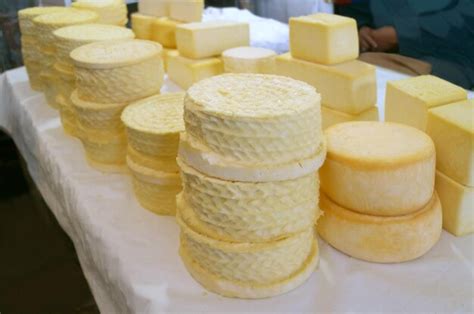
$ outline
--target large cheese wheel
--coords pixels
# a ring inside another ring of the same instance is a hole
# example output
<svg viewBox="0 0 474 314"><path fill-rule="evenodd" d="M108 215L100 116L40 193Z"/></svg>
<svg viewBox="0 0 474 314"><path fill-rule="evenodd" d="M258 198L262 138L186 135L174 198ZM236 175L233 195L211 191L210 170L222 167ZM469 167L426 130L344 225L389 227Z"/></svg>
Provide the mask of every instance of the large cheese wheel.
<svg viewBox="0 0 474 314"><path fill-rule="evenodd" d="M392 123L370 122L350 122L336 125L326 130L328 152L327 161L321 169L321 188L330 198L346 208L363 213L382 216L397 216L417 211L421 208L431 199L434 189L435 167L435 149L432 140L424 133L412 127Z"/></svg>
<svg viewBox="0 0 474 314"><path fill-rule="evenodd" d="M433 247L439 239L442 228L442 213L441 204L437 194L435 193L427 205L416 212L407 215L394 217L382 217L362 214L343 208L321 193L320 207L325 214L318 220L317 229L321 237L332 246L350 256L371 262L388 263L404 262L415 259L423 255Z"/></svg>

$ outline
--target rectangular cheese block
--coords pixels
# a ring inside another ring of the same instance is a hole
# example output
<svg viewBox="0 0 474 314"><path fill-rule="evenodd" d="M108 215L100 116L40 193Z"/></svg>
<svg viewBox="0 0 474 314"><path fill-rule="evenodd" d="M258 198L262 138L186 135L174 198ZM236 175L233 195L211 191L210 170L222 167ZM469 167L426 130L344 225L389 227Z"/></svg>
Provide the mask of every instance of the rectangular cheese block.
<svg viewBox="0 0 474 314"><path fill-rule="evenodd" d="M436 107L428 112L428 119L427 132L434 141L436 148L437 169L461 184L467 186L474 187L474 100L470 100Z"/></svg>
<svg viewBox="0 0 474 314"><path fill-rule="evenodd" d="M148 15L146 15L139 13L136 12L131 15L131 21L132 29L135 34L136 38L139 39L150 40L151 38L152 30L152 26L153 22L158 18Z"/></svg>
<svg viewBox="0 0 474 314"><path fill-rule="evenodd" d="M319 13L313 15L290 18L290 48L292 56L299 59L322 64L334 64L357 59L359 52L359 41L356 21L354 19L333 14Z"/></svg>
<svg viewBox="0 0 474 314"><path fill-rule="evenodd" d="M177 27L176 32L176 38L178 50L183 57L197 59L218 56L226 49L242 46L249 46L250 40L249 25L246 23L223 21L213 21L211 22L193 23L183 24Z"/></svg>
<svg viewBox="0 0 474 314"><path fill-rule="evenodd" d="M376 78L375 67L361 61L356 60L334 65L325 65L313 63L297 59L287 53L276 57L276 74L286 76L303 81L315 87L318 92L322 95L322 102L326 107L346 113L351 114L358 114L371 108L376 102Z"/></svg>
<svg viewBox="0 0 474 314"><path fill-rule="evenodd" d="M204 8L204 0L174 0L170 2L170 6L169 10L170 10L169 16L174 19L179 21L186 22L199 22L202 20L202 16Z"/></svg>
<svg viewBox="0 0 474 314"><path fill-rule="evenodd" d="M167 72L168 66L168 61L171 56L179 56L179 52L175 49L173 49L163 48L162 53L163 64L164 66L165 72Z"/></svg>
<svg viewBox="0 0 474 314"><path fill-rule="evenodd" d="M155 20L152 24L151 36L151 40L158 42L162 45L167 48L176 48L176 27L181 24L181 22L175 21L165 17L161 18Z"/></svg>
<svg viewBox="0 0 474 314"><path fill-rule="evenodd" d="M436 190L439 196L442 205L443 213L443 228L449 232L457 236L467 235L474 232L474 188L465 186L460 184L438 170L436 176Z"/></svg>
<svg viewBox="0 0 474 314"><path fill-rule="evenodd" d="M208 58L199 60L195 60L183 57L179 55L173 55L168 57L168 75L170 79L179 85L182 89L187 89L195 83L203 79L224 73L224 68L222 60L219 58Z"/></svg>
<svg viewBox="0 0 474 314"><path fill-rule="evenodd" d="M169 14L169 4L171 0L139 0L138 6L138 10L141 14L153 16L157 17L168 16Z"/></svg>
<svg viewBox="0 0 474 314"><path fill-rule="evenodd" d="M467 92L462 88L440 78L429 75L415 77L396 81L391 81L387 83L385 102L385 120L391 122L395 122L409 125L424 131L426 130L428 115L428 110L435 107L467 99Z"/></svg>
<svg viewBox="0 0 474 314"><path fill-rule="evenodd" d="M333 125L346 122L355 121L379 121L379 116L378 107L374 106L358 114L350 114L331 109L324 106L321 107L322 120L322 124L323 130Z"/></svg>

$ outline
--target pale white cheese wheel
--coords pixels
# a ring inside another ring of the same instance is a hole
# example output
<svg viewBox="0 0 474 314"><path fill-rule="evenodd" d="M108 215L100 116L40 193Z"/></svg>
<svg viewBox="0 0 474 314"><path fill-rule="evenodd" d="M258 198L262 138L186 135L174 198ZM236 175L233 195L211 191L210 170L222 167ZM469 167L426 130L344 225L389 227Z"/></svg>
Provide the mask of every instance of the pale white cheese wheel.
<svg viewBox="0 0 474 314"><path fill-rule="evenodd" d="M271 74L275 73L275 63L276 53L269 49L253 47L239 47L233 48L227 50L222 53L222 57L224 62L224 66L225 72L232 73L250 73Z"/></svg>
<svg viewBox="0 0 474 314"><path fill-rule="evenodd" d="M393 217L384 217L361 214L339 206L321 192L320 206L324 213L317 223L317 230L322 238L335 248L350 256L371 262L386 263L394 263L412 260L422 256L434 246L440 237L442 229L442 213L441 204L437 194L434 194L426 206L411 214Z"/></svg>
<svg viewBox="0 0 474 314"><path fill-rule="evenodd" d="M414 212L425 206L431 198L434 190L435 166L435 150L433 142L426 134L412 127L393 123L367 122L351 122L339 124L329 128L325 132L327 140L328 153L326 162L321 169L321 189L333 200L346 208L366 214L382 216L396 216Z"/></svg>

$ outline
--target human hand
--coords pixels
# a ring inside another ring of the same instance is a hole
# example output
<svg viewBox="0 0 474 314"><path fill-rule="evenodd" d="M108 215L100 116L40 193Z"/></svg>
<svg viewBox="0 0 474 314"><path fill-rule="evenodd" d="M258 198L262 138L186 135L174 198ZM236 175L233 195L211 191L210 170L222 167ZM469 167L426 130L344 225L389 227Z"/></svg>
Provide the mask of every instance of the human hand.
<svg viewBox="0 0 474 314"><path fill-rule="evenodd" d="M398 39L395 27L390 26L386 26L375 30L372 30L370 34L372 39L376 42L376 46L374 50L376 51L385 52L394 51L398 49Z"/></svg>
<svg viewBox="0 0 474 314"><path fill-rule="evenodd" d="M363 52L371 51L375 50L378 46L378 45L374 38L372 34L375 31L371 28L366 26L360 28L359 33L359 43L360 51Z"/></svg>

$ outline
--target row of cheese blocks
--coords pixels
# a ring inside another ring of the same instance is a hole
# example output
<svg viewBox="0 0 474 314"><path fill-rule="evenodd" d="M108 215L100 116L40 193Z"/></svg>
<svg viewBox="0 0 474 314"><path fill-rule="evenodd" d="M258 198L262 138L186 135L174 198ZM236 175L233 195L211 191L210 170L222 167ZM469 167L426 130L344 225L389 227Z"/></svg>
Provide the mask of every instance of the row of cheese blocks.
<svg viewBox="0 0 474 314"><path fill-rule="evenodd" d="M320 236L335 248L353 257L372 262L386 263L403 262L417 258L429 251L439 239L442 228L442 210L440 201L434 189L435 177L435 148L432 140L424 133L414 128L400 124L375 122L347 122L330 127L326 131L328 154L327 160L321 170L321 199L320 206L324 213L317 226Z"/></svg>
<svg viewBox="0 0 474 314"><path fill-rule="evenodd" d="M185 132L181 135L178 156L184 190L177 198L177 220L181 228L180 255L190 274L207 289L225 296L244 298L263 298L283 293L299 286L311 275L318 263L318 248L314 233L314 223L319 218L318 200L319 180L315 174L325 159L325 145L321 126L320 97L313 88L305 83L279 76L254 74L225 74L200 81L188 89L184 107Z"/></svg>
<svg viewBox="0 0 474 314"><path fill-rule="evenodd" d="M428 133L435 143L437 155L437 165L436 188L443 206L443 227L448 231L458 236L474 232L474 108L474 100L467 100L467 92L460 87L436 77L427 75L391 82L387 85L385 108L386 112L386 120L410 125Z"/></svg>
<svg viewBox="0 0 474 314"><path fill-rule="evenodd" d="M322 96L323 128L325 129L332 125L346 121L361 120L378 120L378 109L376 105L376 80L375 67L357 60L359 52L357 27L354 19L331 14L319 13L318 14L290 19L290 52L277 57L276 64L276 74L287 76L304 81L315 87Z"/></svg>

